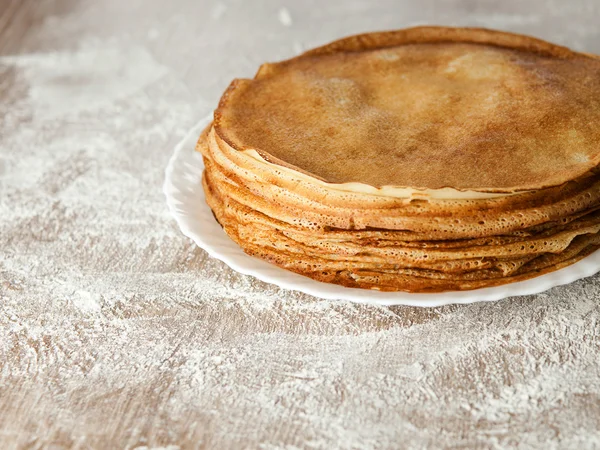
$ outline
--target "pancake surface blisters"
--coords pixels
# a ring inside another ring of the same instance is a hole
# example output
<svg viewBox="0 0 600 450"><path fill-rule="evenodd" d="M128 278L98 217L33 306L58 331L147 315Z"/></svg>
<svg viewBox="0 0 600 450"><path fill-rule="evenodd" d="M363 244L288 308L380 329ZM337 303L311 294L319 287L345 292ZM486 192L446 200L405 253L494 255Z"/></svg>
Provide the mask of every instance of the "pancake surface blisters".
<svg viewBox="0 0 600 450"><path fill-rule="evenodd" d="M222 98L213 123L201 136L196 149L202 152L206 166L203 181L209 205L229 236L250 254L318 280L354 287L419 292L472 289L530 278L566 266L595 250L600 243L600 181L596 173L600 150L600 59L524 36L486 30L426 27L351 37L308 52L289 61L263 65L254 80L235 80Z"/></svg>

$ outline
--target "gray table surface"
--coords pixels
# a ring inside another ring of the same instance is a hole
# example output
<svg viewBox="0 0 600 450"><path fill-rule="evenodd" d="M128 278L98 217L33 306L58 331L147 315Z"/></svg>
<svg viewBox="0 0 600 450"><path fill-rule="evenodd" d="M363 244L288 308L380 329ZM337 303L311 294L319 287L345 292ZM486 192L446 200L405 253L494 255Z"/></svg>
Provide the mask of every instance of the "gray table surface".
<svg viewBox="0 0 600 450"><path fill-rule="evenodd" d="M596 0L318 1L0 0L0 448L276 449L467 448L600 448L600 278L593 277L537 295L491 303L430 309L364 306L323 300L284 290L237 274L196 247L182 235L168 213L161 190L163 170L175 144L196 121L210 112L233 77L250 77L262 62L282 59L336 38L364 31L398 28L418 23L483 26L527 33L586 51L600 53L600 3Z"/></svg>

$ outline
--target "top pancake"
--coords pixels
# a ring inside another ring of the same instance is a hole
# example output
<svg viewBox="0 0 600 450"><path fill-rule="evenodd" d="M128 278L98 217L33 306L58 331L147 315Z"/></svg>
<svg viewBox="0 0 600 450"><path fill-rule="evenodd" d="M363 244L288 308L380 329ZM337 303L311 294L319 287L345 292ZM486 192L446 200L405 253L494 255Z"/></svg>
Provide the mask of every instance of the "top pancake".
<svg viewBox="0 0 600 450"><path fill-rule="evenodd" d="M224 95L215 114L214 128L217 135L234 149L242 151L254 150L267 161L294 169L330 183L360 183L376 187L391 186L430 190L448 187L461 191L508 193L556 186L581 176L600 163L600 59L528 37L479 29L421 27L394 32L376 33L351 37L308 52L291 60L262 66L254 80L235 80Z"/></svg>

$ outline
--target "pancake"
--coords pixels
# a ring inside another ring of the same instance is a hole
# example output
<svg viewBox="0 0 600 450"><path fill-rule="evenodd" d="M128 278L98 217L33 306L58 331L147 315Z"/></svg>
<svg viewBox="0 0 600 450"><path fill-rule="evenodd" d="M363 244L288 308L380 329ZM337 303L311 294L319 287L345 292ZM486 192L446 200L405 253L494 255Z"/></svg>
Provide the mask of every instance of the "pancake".
<svg viewBox="0 0 600 450"><path fill-rule="evenodd" d="M520 259L550 253L559 253L564 251L574 239L581 235L596 234L600 231L600 213L596 212L579 218L564 226L558 227L525 237L516 237L503 241L499 239L496 243L482 243L477 240L462 240L458 242L438 241L423 247L415 247L400 240L390 241L390 245L380 246L375 239L373 243L354 240L329 240L327 232L312 235L308 239L291 229L276 223L270 226L268 222L256 220L254 215L249 216L243 206L221 194L217 188L211 185L210 176L206 176L204 181L209 204L226 230L233 228L240 239L276 249L285 248L287 252L303 254L333 260L360 262L378 266L393 265L399 267L428 267L436 263L447 263L454 264L459 260L472 261Z"/></svg>
<svg viewBox="0 0 600 450"><path fill-rule="evenodd" d="M352 287L393 291L426 292L473 289L528 279L558 269L585 257L600 245L600 128L596 126L600 118L600 59L532 38L489 30L425 27L349 37L280 63L263 65L253 80L235 80L223 96L212 123L201 135L196 149L203 154L206 169L202 178L207 201L226 233L249 254L317 280Z"/></svg>
<svg viewBox="0 0 600 450"><path fill-rule="evenodd" d="M599 59L527 37L474 29L450 30L437 28L416 29L351 38L281 63L263 65L253 80L235 80L224 95L215 114L215 134L237 151L255 151L265 160L302 172L329 183L358 183L374 187L393 186L424 190L451 189L507 193L555 186L579 177L599 164L600 152L600 66Z"/></svg>
<svg viewBox="0 0 600 450"><path fill-rule="evenodd" d="M213 145L199 144L199 148L206 152L206 164L213 176L219 179L231 198L271 217L277 216L282 221L310 229L334 228L359 230L373 228L408 231L414 233L416 239L453 239L493 235L518 231L550 221L567 221L569 215L581 213L595 207L600 201L600 179L590 176L544 193L538 192L485 200L438 201L430 200L425 203L395 199L391 202L385 197L369 198L361 203L362 196L355 196L346 202L348 206L337 206L334 200L335 192L316 191L308 184L292 179L290 184L276 172L268 174L268 178L262 178L258 168L243 169L228 160L214 140L208 140ZM300 216L298 210L304 210Z"/></svg>

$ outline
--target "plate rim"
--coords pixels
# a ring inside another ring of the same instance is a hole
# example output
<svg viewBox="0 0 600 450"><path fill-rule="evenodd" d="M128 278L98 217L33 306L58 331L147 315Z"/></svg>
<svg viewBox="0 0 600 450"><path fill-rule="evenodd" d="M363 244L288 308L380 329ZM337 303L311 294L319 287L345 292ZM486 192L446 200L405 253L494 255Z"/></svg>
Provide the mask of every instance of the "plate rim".
<svg viewBox="0 0 600 450"><path fill-rule="evenodd" d="M165 170L165 178L162 188L170 214L175 220L181 232L211 256L221 261L233 270L242 274L252 276L264 282L289 290L297 291L328 300L340 300L384 306L400 305L422 307L436 307L453 304L466 304L501 300L510 297L540 294L554 287L568 284L580 279L594 275L600 271L600 251L596 251L570 266L530 279L498 286L464 291L453 291L438 293L410 293L401 291L389 292L346 287L334 284L321 282L287 270L246 254L236 243L229 238L214 218L210 209L205 200L204 192L199 181L204 166L201 155L195 151L195 145L202 129L210 123L213 115L209 115L194 125L176 145ZM225 244L225 250L212 242L203 233L196 230L198 222L194 220L194 213L208 214L210 218L218 228L223 236L217 236L217 240ZM194 181L192 177L184 177L176 169L181 169L180 165L195 171L198 180ZM189 205L189 197L196 201ZM186 186L185 192L180 188ZM194 195L194 189L199 192Z"/></svg>

